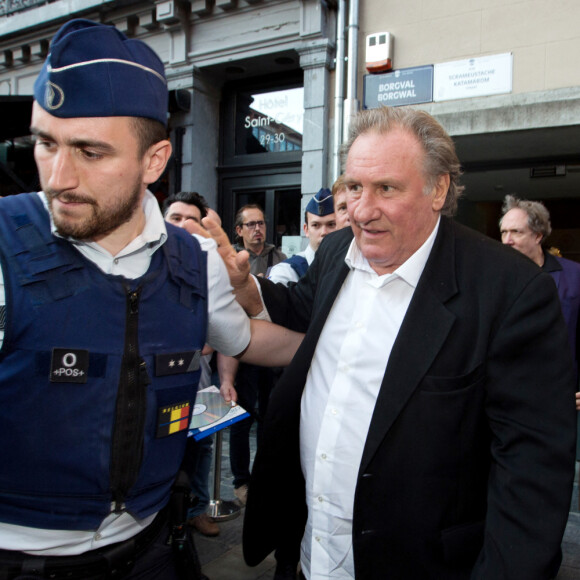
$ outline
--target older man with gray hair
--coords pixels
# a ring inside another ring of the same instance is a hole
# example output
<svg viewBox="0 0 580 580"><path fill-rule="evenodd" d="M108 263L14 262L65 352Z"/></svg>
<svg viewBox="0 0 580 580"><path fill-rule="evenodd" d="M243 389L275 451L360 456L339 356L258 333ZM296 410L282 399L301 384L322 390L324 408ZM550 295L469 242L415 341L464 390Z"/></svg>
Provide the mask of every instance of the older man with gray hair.
<svg viewBox="0 0 580 580"><path fill-rule="evenodd" d="M325 237L307 274L290 287L244 276L247 267L216 228L210 228L218 240L239 300L250 315L266 315L256 282L272 320L306 334L303 343L271 395L262 444L256 455L245 516L244 551L247 563L256 564L277 547L300 547L302 574L309 580L491 580L545 580L555 574L555 562L567 520L574 473L575 413L569 402L574 393L573 368L553 280L525 258L450 219L462 189L458 182L460 167L451 138L433 117L419 110L388 107L360 112L351 124L344 175L351 226ZM285 517L272 517L272 507L281 496L285 499Z"/></svg>
<svg viewBox="0 0 580 580"><path fill-rule="evenodd" d="M502 216L499 223L502 243L510 246L522 253L551 275L556 284L564 318L568 328L568 334L577 372L580 359L580 265L576 262L554 255L546 249L547 240L552 231L550 215L544 204L538 201L520 199L512 195L507 195L502 206ZM576 393L576 408L580 411L580 393Z"/></svg>
<svg viewBox="0 0 580 580"><path fill-rule="evenodd" d="M512 195L507 195L502 206L502 216L499 223L502 243L511 246L533 260L538 266L542 267L546 260L546 252L544 248L547 239L552 231L549 212L542 202L522 200Z"/></svg>

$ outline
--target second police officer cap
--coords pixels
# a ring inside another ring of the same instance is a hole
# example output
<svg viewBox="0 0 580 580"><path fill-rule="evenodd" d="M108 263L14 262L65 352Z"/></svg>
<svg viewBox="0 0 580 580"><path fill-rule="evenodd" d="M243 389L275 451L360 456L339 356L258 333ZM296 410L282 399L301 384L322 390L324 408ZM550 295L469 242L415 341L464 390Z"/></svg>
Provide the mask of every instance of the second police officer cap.
<svg viewBox="0 0 580 580"><path fill-rule="evenodd" d="M334 206L333 197L331 191L326 188L321 188L310 200L306 207L306 211L315 215L322 217L334 213Z"/></svg>
<svg viewBox="0 0 580 580"><path fill-rule="evenodd" d="M52 40L50 52L34 85L34 96L39 105L54 116L62 118L128 116L155 119L167 127L168 92L163 63L154 51L142 41L128 38L114 27L83 19L74 19L62 26Z"/></svg>

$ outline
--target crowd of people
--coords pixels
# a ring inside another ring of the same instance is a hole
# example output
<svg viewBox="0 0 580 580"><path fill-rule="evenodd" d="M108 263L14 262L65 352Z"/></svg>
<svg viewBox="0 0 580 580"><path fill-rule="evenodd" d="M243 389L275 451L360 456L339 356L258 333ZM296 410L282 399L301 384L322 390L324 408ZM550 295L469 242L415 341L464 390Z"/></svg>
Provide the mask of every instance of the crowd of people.
<svg viewBox="0 0 580 580"><path fill-rule="evenodd" d="M507 196L500 224L502 244L457 223L452 217L462 192L460 164L451 138L430 114L406 107L365 110L354 117L344 152L344 172L331 189L322 188L307 204L304 217L305 251L289 258L269 242L263 208L243 205L236 217L237 244L231 245L217 214L197 192L181 192L166 199L162 209L147 188L163 174L172 153L167 133L167 84L161 59L146 45L107 25L73 19L58 31L35 85L31 128L42 191L0 199L0 437L4 448L0 485L0 577L4 580L42 578L156 580L204 579L191 529L209 536L219 535L219 526L207 516L212 440L186 437L197 390L209 385L216 369L223 399L241 403L252 415L230 427L230 455L236 499L244 507L243 545L246 562L254 566L274 551L277 580L500 580L545 580L557 576L574 479L580 302L580 265L549 252L550 217L543 204ZM258 451L251 469L249 441L252 420L258 419ZM272 506L284 498L284 517L272 517Z"/></svg>

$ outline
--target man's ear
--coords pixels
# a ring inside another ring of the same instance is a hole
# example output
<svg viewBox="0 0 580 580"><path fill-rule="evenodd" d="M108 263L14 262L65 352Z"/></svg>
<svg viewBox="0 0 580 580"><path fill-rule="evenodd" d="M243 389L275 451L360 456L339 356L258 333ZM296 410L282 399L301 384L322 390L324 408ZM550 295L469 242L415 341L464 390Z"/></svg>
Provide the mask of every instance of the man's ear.
<svg viewBox="0 0 580 580"><path fill-rule="evenodd" d="M162 140L150 146L144 157L144 172L143 179L144 183L149 184L153 183L159 179L166 167L172 153L172 146L170 140Z"/></svg>
<svg viewBox="0 0 580 580"><path fill-rule="evenodd" d="M307 223L304 223L303 226L303 230L306 238L309 238L309 231Z"/></svg>
<svg viewBox="0 0 580 580"><path fill-rule="evenodd" d="M450 184L450 178L449 174L444 174L439 176L438 176L433 190L432 207L434 211L441 211L444 205L449 188Z"/></svg>

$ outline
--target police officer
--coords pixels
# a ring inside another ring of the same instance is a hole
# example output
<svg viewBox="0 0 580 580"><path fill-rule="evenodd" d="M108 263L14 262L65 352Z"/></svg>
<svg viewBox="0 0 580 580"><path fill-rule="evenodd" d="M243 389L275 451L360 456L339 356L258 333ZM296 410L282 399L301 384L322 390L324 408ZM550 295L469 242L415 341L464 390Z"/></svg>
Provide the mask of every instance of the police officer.
<svg viewBox="0 0 580 580"><path fill-rule="evenodd" d="M274 282L280 282L287 286L289 282L297 282L303 276L314 259L315 253L323 239L327 234L335 230L337 226L335 216L334 202L331 191L326 188L322 188L312 197L305 209L305 222L303 226L305 236L309 239L309 243L305 250L272 267L267 277Z"/></svg>
<svg viewBox="0 0 580 580"><path fill-rule="evenodd" d="M182 458L199 375L199 353L206 342L219 351L235 356L248 346L251 323L233 299L225 270L212 241L201 242L181 229L165 223L157 203L147 187L160 177L171 154L171 145L167 138L167 85L162 62L144 42L129 39L114 28L85 20L73 20L58 30L35 86L31 130L35 137L35 155L43 191L0 199L0 442L3 452L0 476L0 578L145 578L171 580L184 577L174 563L175 529L168 526L170 493Z"/></svg>

